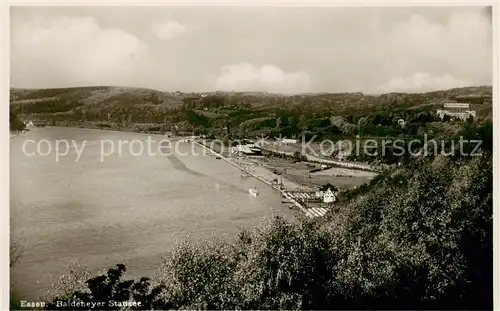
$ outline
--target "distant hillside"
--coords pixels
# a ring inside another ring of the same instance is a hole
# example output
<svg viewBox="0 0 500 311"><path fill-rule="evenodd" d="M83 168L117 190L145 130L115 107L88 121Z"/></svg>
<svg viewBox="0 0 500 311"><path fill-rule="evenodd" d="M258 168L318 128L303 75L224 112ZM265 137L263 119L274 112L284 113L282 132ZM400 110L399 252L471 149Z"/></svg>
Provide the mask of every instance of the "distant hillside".
<svg viewBox="0 0 500 311"><path fill-rule="evenodd" d="M56 88L48 89L33 89L11 88L10 93L10 104L25 104L58 101L77 103L81 105L90 105L101 106L116 105L126 107L138 105L154 105L169 108L173 108L181 106L185 97L191 96L203 96L203 93L172 93L143 88L98 86L91 87ZM262 101L266 99L290 99L298 101L306 98L312 101L359 100L367 101L381 99L395 99L403 97L414 98L425 98L435 102L441 100L463 100L468 101L481 100L492 97L492 86L480 86L478 87L467 87L423 93L390 93L378 95L366 95L360 92L348 93L311 93L295 95L285 95L263 92L225 92L219 91L207 94L212 97L220 97L243 98L249 100ZM264 102L258 104L272 105L272 102Z"/></svg>
<svg viewBox="0 0 500 311"><path fill-rule="evenodd" d="M182 96L178 96L168 93L150 89L123 87L104 87L82 87L68 88L46 89L27 89L11 88L10 99L11 104L24 104L55 101L66 102L72 102L84 105L97 105L101 106L113 105L130 106L148 104L166 107L173 107L182 105Z"/></svg>
<svg viewBox="0 0 500 311"><path fill-rule="evenodd" d="M313 93L293 95L286 95L263 92L225 92L221 91L198 93L165 92L143 88L96 86L49 89L26 89L12 88L10 94L11 110L22 118L41 119L55 123L76 124L102 122L125 125L138 124L161 124L166 128L173 124L184 125L186 131L211 128L221 130L228 124L233 128L249 120L268 117L279 118L282 125L294 127L294 131L304 131L308 126L304 120L312 120L309 127L326 126L325 121L317 119L333 116L345 116L349 122L354 124L362 116L393 113L391 120L397 117L408 118L408 113L412 115L424 112L432 113L446 101L470 102L480 118L492 119L492 86L455 88L447 90L423 93L391 93L379 95L368 95L360 92L346 93ZM275 125L267 124L261 125L268 128L274 127L278 124L276 119Z"/></svg>
<svg viewBox="0 0 500 311"><path fill-rule="evenodd" d="M141 88L100 86L98 87L83 87L48 89L26 89L12 88L10 94L11 110L18 114L29 118L71 122L84 121L102 121L144 123L158 123L163 121L169 110L181 107L183 103L183 97L170 93Z"/></svg>

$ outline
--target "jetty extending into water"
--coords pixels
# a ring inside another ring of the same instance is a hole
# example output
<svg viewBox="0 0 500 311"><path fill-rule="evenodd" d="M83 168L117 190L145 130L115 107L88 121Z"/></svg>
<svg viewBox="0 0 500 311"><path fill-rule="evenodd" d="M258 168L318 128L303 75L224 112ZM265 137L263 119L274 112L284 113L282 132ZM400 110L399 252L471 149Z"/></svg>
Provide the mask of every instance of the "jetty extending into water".
<svg viewBox="0 0 500 311"><path fill-rule="evenodd" d="M293 206L295 206L304 213L306 217L314 218L315 217L322 217L328 212L329 208L318 207L308 208L307 205L300 201L297 196L298 190L296 189L282 189L276 184L272 182L278 178L280 178L272 172L264 167L256 166L254 170L250 170L236 160L224 156L201 143L193 139L193 143L195 143L206 150L211 154L221 158L223 160L249 175L259 180L277 191L279 191L284 199Z"/></svg>

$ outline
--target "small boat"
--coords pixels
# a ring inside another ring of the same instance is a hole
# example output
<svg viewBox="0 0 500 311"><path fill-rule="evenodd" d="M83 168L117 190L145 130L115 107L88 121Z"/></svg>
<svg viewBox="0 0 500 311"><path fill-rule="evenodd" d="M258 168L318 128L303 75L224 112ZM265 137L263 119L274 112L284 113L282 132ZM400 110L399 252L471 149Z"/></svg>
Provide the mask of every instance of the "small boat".
<svg viewBox="0 0 500 311"><path fill-rule="evenodd" d="M259 195L259 193L256 187L252 189L249 189L249 194L255 197Z"/></svg>
<svg viewBox="0 0 500 311"><path fill-rule="evenodd" d="M262 155L262 149L254 145L250 145L252 146L249 146L250 151L256 155Z"/></svg>
<svg viewBox="0 0 500 311"><path fill-rule="evenodd" d="M216 159L223 159L219 156L216 156Z"/></svg>

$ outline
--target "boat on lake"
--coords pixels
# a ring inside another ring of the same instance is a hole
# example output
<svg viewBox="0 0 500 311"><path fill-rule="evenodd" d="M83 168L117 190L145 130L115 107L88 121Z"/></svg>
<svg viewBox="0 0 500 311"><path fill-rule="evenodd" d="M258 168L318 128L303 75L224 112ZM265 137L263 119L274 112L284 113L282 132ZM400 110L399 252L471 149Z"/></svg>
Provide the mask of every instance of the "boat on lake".
<svg viewBox="0 0 500 311"><path fill-rule="evenodd" d="M252 189L251 187L249 190L249 194L255 197L257 197L259 194L259 192L256 187Z"/></svg>

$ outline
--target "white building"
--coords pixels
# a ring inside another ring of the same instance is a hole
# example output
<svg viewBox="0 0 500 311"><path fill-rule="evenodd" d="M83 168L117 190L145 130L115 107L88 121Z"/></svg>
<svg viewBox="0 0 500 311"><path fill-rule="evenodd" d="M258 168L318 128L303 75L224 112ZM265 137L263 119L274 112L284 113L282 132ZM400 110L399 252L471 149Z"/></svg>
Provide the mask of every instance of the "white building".
<svg viewBox="0 0 500 311"><path fill-rule="evenodd" d="M444 103L444 105L443 105L445 109L461 109L466 110L470 109L470 104L468 103Z"/></svg>
<svg viewBox="0 0 500 311"><path fill-rule="evenodd" d="M468 103L444 103L443 108L445 109L439 109L436 113L439 118L442 119L447 115L453 118L461 119L462 120L466 120L470 117L474 118L476 117L476 113L474 110L470 110L470 104Z"/></svg>
<svg viewBox="0 0 500 311"><path fill-rule="evenodd" d="M326 203L331 203L336 201L336 198L332 191L329 189L328 189L324 192L323 197L323 202Z"/></svg>
<svg viewBox="0 0 500 311"><path fill-rule="evenodd" d="M441 119L442 119L447 115L453 118L457 118L462 120L466 120L470 117L475 118L476 116L476 112L474 111L469 110L463 111L459 111L441 110L437 110L437 116Z"/></svg>
<svg viewBox="0 0 500 311"><path fill-rule="evenodd" d="M298 140L296 139L291 139L285 138L281 140L281 143L286 145L289 144L294 144L298 143Z"/></svg>

